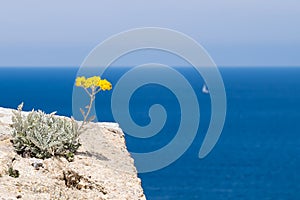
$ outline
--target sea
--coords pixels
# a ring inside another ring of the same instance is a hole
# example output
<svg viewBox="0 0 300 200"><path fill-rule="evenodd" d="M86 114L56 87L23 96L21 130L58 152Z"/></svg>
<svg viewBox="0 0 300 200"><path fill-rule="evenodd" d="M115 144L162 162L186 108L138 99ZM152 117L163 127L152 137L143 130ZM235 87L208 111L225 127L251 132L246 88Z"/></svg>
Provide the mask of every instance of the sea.
<svg viewBox="0 0 300 200"><path fill-rule="evenodd" d="M195 199L215 200L224 199L238 200L242 199L277 200L293 200L300 199L300 67L250 67L219 67L219 71L223 80L226 93L227 107L225 122L220 138L213 149L206 157L199 159L198 153L210 122L211 112L211 100L209 94L204 94L201 90L204 83L203 79L193 68L183 67L175 68L178 72L182 74L192 87L195 92L200 108L200 118L198 132L191 145L180 158L164 168L150 172L137 174L141 179L143 188L147 199L160 200L174 199L178 200ZM24 110L40 109L48 113L55 111L60 115L72 116L72 97L75 79L79 70L75 67L0 67L0 107L15 108L24 101ZM151 122L149 115L149 108L154 104L159 104L163 106L167 114L167 118L163 128L155 136L148 138L137 138L125 132L126 145L130 152L147 152L154 151L163 147L175 137L180 123L181 112L179 103L176 95L166 87L155 84L146 84L138 88L132 95L128 108L133 121L140 126L145 126ZM111 97L114 90L97 93L95 104L98 121L115 122L111 107ZM114 87L118 81L131 67L116 67L106 70L102 77L112 82Z"/></svg>

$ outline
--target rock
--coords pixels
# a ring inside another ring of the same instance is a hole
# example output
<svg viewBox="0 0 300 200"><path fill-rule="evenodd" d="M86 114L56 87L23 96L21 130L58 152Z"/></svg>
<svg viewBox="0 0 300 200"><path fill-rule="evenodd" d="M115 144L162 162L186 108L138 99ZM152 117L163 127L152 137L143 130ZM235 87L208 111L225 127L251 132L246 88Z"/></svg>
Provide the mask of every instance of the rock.
<svg viewBox="0 0 300 200"><path fill-rule="evenodd" d="M42 167L43 167L43 161L44 160L35 158L31 158L29 159L32 166L37 170L41 169L39 168Z"/></svg>
<svg viewBox="0 0 300 200"><path fill-rule="evenodd" d="M124 136L123 132L116 123L91 123L87 125L85 132L81 135L80 140L82 144L75 156L73 162L68 162L64 157L54 157L44 160L33 158L23 158L15 152L11 142L10 143L12 130L10 126L11 122L11 109L0 108L0 199L28 199L32 200L37 199L145 199L140 179L137 177L137 173L134 162L126 148ZM9 168L19 171L19 177L15 178L8 175Z"/></svg>

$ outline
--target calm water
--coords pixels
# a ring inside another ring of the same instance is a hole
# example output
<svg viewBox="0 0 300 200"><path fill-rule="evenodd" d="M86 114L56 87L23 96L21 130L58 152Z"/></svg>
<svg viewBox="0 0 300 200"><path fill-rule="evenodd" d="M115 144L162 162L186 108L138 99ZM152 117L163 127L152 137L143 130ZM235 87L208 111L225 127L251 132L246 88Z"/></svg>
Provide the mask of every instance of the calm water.
<svg viewBox="0 0 300 200"><path fill-rule="evenodd" d="M202 160L198 159L198 152L209 123L210 113L210 102L209 95L198 93L198 99L201 106L201 121L198 133L192 145L180 159L164 169L152 173L139 174L147 199L289 199L300 199L300 102L300 68L220 68L227 94L227 115L225 125L219 141L211 153ZM25 105L25 110L41 109L47 112L57 111L60 115L72 116L72 91L77 68L0 68L0 106L4 107L15 108L23 101ZM148 109L152 104L157 103L164 105L168 114L168 118L165 126L160 133L150 139L139 139L126 135L126 141L129 150L135 152L146 152L160 148L167 144L174 136L179 124L180 114L178 102L173 93L166 88L155 85L146 85L135 92L130 102L130 109L132 117L138 125L144 125L149 124ZM114 121L110 108L111 91L97 96L96 101L97 116L103 121ZM201 77L196 77L194 70L178 69L187 78L196 91L201 91L202 81ZM127 70L114 68L105 72L105 77L115 84L119 77Z"/></svg>

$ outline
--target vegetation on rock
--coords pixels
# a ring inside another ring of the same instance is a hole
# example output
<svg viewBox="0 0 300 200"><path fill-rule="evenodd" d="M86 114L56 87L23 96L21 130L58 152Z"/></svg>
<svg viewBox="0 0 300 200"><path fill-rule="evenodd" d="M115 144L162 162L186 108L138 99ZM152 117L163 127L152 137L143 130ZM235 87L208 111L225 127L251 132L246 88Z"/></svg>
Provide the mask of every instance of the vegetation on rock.
<svg viewBox="0 0 300 200"><path fill-rule="evenodd" d="M105 79L102 79L98 76L94 76L89 78L81 77L77 77L75 83L76 87L82 87L90 97L90 101L85 110L81 109L80 110L84 118L80 127L73 118L69 119L69 118L55 116L55 112L47 114L40 110L36 111L32 110L28 115L22 114L23 103L19 105L17 111L13 111L12 121L13 135L12 143L16 151L23 156L34 157L42 159L49 158L53 156L64 156L70 161L74 160L74 154L80 146L79 137L81 133L81 128L85 125L94 120L95 116L89 117L92 105L95 99L95 96L98 92L112 89L111 83Z"/></svg>
<svg viewBox="0 0 300 200"><path fill-rule="evenodd" d="M64 156L70 161L72 160L74 154L80 145L79 141L79 137L78 126L74 119L69 119L55 116L55 112L50 114L46 114L40 110L36 111L31 111L28 115L22 114L23 103L19 106L17 111L13 111L12 123L13 131L13 140L12 138L13 145L18 153L24 156L35 157L43 159L48 158L55 155Z"/></svg>
<svg viewBox="0 0 300 200"><path fill-rule="evenodd" d="M9 167L8 172L9 176L16 178L20 177L19 176L19 171L14 169L11 167Z"/></svg>

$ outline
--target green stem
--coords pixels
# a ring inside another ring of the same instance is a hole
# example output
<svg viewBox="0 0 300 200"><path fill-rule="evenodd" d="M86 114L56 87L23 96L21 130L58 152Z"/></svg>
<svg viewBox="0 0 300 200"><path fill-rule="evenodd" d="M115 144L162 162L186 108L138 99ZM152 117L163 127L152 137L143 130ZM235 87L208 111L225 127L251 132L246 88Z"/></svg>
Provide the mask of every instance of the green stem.
<svg viewBox="0 0 300 200"><path fill-rule="evenodd" d="M96 89L95 95L96 94L101 91L101 87L99 87L97 91Z"/></svg>
<svg viewBox="0 0 300 200"><path fill-rule="evenodd" d="M78 131L87 123L86 120L87 122L87 117L89 116L93 102L95 98L95 93L96 95L95 90L95 88L92 88L92 93L89 93L87 89L85 88L84 88L89 95L90 97L90 101L88 107L88 109L85 115L84 114L84 119L81 125L78 129Z"/></svg>
<svg viewBox="0 0 300 200"><path fill-rule="evenodd" d="M88 90L87 88L83 87L87 94L91 97L92 95Z"/></svg>

